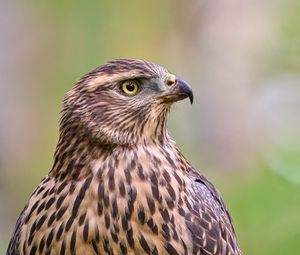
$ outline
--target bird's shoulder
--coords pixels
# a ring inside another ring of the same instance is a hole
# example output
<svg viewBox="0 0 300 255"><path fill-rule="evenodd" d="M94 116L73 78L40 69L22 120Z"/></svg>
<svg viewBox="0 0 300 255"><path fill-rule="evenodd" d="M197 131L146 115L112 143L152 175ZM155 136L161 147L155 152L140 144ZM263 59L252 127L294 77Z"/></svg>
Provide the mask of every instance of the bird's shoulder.
<svg viewBox="0 0 300 255"><path fill-rule="evenodd" d="M60 218L62 219L67 208L63 206L64 199L66 195L65 187L67 187L67 184L63 182L58 182L51 176L47 175L40 182L33 192L24 208L20 214L7 250L7 255L14 255L31 253L36 254L39 246L46 246L45 241L51 238L51 230L60 223ZM44 237L43 233L48 233Z"/></svg>
<svg viewBox="0 0 300 255"><path fill-rule="evenodd" d="M20 244L21 230L25 220L25 212L28 206L29 205L26 205L20 214L20 215L16 223L12 238L11 239L8 246L6 255L19 255L20 253Z"/></svg>
<svg viewBox="0 0 300 255"><path fill-rule="evenodd" d="M196 199L207 200L214 200L216 204L217 207L221 209L224 214L227 218L231 224L232 220L227 207L220 193L216 187L212 184L212 182L207 179L200 171L193 169L189 172L189 177L192 181L192 186L195 191L196 201L198 200Z"/></svg>
<svg viewBox="0 0 300 255"><path fill-rule="evenodd" d="M34 212L38 209L39 202L45 199L45 195L43 198L39 196L45 189L47 184L50 180L50 177L47 176L42 179L40 183L33 192L30 197L27 203L21 212L16 223L11 240L10 239L9 245L7 251L7 255L18 255L22 253L21 249L22 243L23 242L26 235L26 231L24 231L25 226L27 225L32 215L32 219L38 215Z"/></svg>
<svg viewBox="0 0 300 255"><path fill-rule="evenodd" d="M241 253L235 235L235 231L232 222L232 220L224 201L219 192L209 180L198 171L193 168L187 173L190 180L190 188L189 192L190 202L190 215L186 222L188 227L192 234L193 244L193 248L195 252L200 251L200 254L233 254L240 255Z"/></svg>

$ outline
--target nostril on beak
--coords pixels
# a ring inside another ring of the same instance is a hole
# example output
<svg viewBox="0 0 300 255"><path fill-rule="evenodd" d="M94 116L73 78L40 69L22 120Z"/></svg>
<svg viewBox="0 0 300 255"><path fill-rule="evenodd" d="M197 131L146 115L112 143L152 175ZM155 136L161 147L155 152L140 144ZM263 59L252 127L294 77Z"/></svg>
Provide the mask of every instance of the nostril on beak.
<svg viewBox="0 0 300 255"><path fill-rule="evenodd" d="M168 86L171 86L175 84L175 82L171 80L168 80L167 83Z"/></svg>
<svg viewBox="0 0 300 255"><path fill-rule="evenodd" d="M170 75L167 80L166 83L168 86L171 86L175 84L176 82L176 76L174 75Z"/></svg>

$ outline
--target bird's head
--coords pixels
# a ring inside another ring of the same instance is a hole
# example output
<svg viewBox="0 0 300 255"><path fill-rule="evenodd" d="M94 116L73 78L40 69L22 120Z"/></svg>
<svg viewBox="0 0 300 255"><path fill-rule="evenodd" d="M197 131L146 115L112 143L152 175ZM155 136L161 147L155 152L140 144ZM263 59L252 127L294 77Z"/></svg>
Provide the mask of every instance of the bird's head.
<svg viewBox="0 0 300 255"><path fill-rule="evenodd" d="M103 144L128 145L143 142L148 139L163 139L166 135L166 117L172 103L188 97L193 102L193 94L189 85L181 79L170 73L164 68L156 64L139 60L125 59L111 61L90 72L80 79L76 84L67 94L64 101L61 124L61 135L69 135L72 133L79 137L82 136L87 137L91 140Z"/></svg>

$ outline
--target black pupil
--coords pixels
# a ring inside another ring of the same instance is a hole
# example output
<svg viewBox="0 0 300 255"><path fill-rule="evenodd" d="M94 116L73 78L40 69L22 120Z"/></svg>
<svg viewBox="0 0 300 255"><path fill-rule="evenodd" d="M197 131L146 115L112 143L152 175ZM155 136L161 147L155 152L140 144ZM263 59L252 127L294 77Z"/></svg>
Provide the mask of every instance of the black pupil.
<svg viewBox="0 0 300 255"><path fill-rule="evenodd" d="M129 82L126 86L127 90L131 92L132 92L136 89L135 88L134 84L130 83Z"/></svg>

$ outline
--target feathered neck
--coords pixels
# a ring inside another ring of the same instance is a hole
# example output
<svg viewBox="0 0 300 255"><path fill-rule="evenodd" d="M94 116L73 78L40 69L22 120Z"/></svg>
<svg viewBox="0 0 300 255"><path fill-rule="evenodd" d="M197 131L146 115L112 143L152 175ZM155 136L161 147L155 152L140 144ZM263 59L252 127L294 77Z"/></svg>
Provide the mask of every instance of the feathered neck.
<svg viewBox="0 0 300 255"><path fill-rule="evenodd" d="M156 129L157 135L134 143L128 144L108 144L93 140L90 136L81 131L81 127L73 125L73 126L61 130L59 139L54 156L54 161L53 166L49 174L50 175L62 181L67 180L72 180L74 181L85 177L92 174L92 170L94 166L95 161L105 161L108 157L113 157L121 152L130 151L138 151L140 146L145 148L148 146L153 147L162 148L168 144L170 144L171 139L168 134L165 126L165 122L156 124L160 127Z"/></svg>

